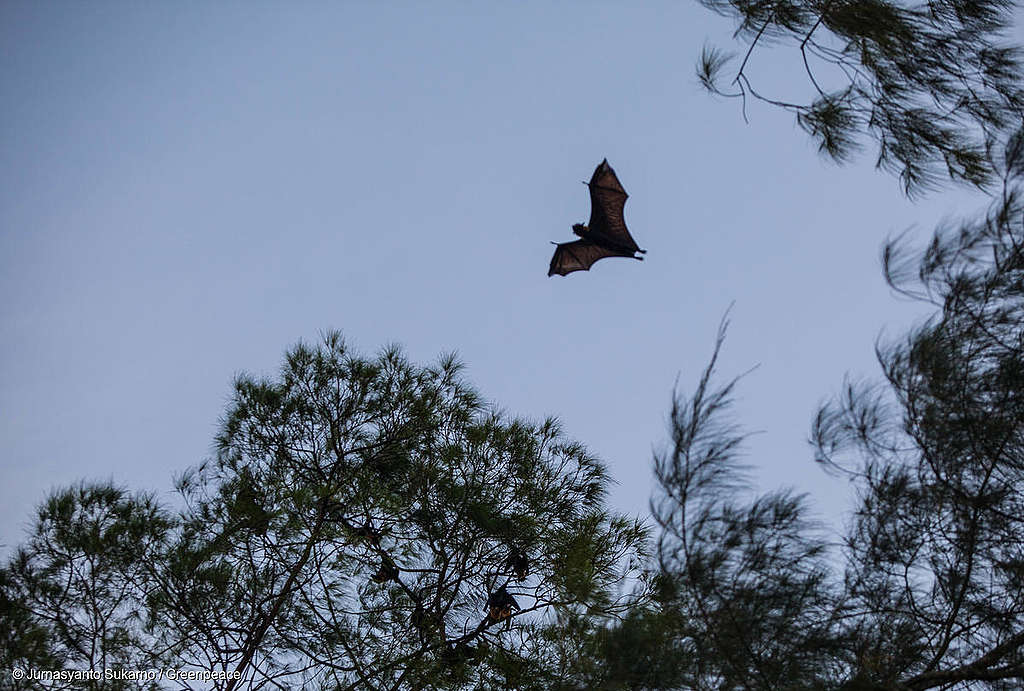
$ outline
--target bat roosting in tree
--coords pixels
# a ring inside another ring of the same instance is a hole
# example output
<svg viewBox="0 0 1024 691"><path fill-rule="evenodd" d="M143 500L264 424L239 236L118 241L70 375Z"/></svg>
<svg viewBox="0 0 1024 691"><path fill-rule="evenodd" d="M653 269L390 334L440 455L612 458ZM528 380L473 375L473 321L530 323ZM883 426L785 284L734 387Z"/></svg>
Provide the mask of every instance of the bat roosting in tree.
<svg viewBox="0 0 1024 691"><path fill-rule="evenodd" d="M391 559L386 554L382 559L380 568L371 577L374 583L382 584L392 580L398 581L399 570Z"/></svg>
<svg viewBox="0 0 1024 691"><path fill-rule="evenodd" d="M516 576L518 581L522 581L528 575L529 569L529 562L525 553L518 548L514 548L507 559L506 564Z"/></svg>
<svg viewBox="0 0 1024 691"><path fill-rule="evenodd" d="M503 586L488 596L485 623L489 626L495 623L506 621L506 628L511 627L511 619L514 610L521 609L518 603L511 594L509 594L504 586Z"/></svg>
<svg viewBox="0 0 1024 691"><path fill-rule="evenodd" d="M628 231L624 219L624 206L628 196L606 158L596 169L588 185L591 199L591 213L589 225L574 224L572 230L582 239L566 243L558 243L550 265L548 276L558 274L563 276L577 270L588 270L597 261L606 257L627 257L642 260L636 253L646 253L636 243Z"/></svg>

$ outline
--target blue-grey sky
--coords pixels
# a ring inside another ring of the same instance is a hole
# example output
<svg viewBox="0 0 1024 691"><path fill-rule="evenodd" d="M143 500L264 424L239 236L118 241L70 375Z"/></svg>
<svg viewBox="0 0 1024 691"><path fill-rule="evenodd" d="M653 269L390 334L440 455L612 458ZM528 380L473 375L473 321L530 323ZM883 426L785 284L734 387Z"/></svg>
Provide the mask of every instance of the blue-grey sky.
<svg viewBox="0 0 1024 691"><path fill-rule="evenodd" d="M880 277L878 250L885 237L913 225L920 240L942 216L973 212L984 200L956 190L913 204L901 197L896 180L873 169L872 150L842 169L823 160L789 114L751 103L745 125L737 102L711 98L697 87L692 67L704 41L730 46L732 25L693 2L187 3L7 2L0 10L0 545L20 543L35 507L52 487L105 478L172 499L172 476L207 457L236 372L273 374L286 348L335 327L367 355L395 341L420 363L457 350L481 394L505 411L535 419L556 414L568 431L606 461L617 483L610 500L618 509L645 514L651 489L651 454L664 443L673 380L690 390L709 356L718 322L731 301L733 322L721 362L723 377L760 365L739 387L738 419L753 431L747 454L761 489L789 484L807 492L826 518L839 517L850 487L817 469L805 440L816 404L838 388L846 371L875 375L873 343L882 328L897 335L925 310L892 297ZM647 261L604 260L587 273L546 278L553 241L571 241L571 224L590 215L585 180L606 156L631 195L625 217ZM806 96L799 54L769 50L753 56L751 76L782 97Z"/></svg>

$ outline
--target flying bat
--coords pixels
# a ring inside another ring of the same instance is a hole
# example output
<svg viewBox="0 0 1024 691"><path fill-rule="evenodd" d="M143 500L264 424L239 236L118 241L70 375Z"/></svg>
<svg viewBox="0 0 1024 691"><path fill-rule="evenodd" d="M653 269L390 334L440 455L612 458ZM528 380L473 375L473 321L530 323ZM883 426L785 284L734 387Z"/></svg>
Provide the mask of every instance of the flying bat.
<svg viewBox="0 0 1024 691"><path fill-rule="evenodd" d="M564 276L577 270L588 270L597 261L606 257L627 257L642 260L636 253L644 254L646 250L640 249L628 231L624 219L624 206L628 196L606 158L597 167L588 185L591 199L591 215L588 225L574 224L571 230L582 239L566 243L554 243L557 247L551 261L548 276L558 274Z"/></svg>

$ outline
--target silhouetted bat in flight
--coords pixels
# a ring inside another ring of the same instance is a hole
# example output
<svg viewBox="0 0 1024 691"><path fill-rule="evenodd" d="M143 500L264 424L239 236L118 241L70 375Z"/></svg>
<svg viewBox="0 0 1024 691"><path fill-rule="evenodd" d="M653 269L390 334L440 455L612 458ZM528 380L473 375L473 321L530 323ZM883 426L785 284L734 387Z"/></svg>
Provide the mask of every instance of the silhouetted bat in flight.
<svg viewBox="0 0 1024 691"><path fill-rule="evenodd" d="M588 270L597 261L606 257L627 257L642 260L636 253L646 253L636 243L628 231L624 219L624 206L628 196L606 158L596 169L588 185L591 199L591 213L589 225L574 224L572 230L582 239L566 243L552 243L558 246L551 261L548 276L558 274L563 276L578 270Z"/></svg>

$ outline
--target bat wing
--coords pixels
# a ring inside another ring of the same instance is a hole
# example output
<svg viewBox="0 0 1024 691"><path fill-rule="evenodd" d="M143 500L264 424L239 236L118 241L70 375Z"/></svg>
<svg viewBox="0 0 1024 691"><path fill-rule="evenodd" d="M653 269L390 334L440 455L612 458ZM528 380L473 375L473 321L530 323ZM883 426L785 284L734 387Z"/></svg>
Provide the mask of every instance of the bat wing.
<svg viewBox="0 0 1024 691"><path fill-rule="evenodd" d="M572 242L558 244L551 261L548 277L556 274L564 276L574 271L587 270L597 261L603 258L615 256L633 257L632 251L619 251L605 247L587 239L583 239Z"/></svg>
<svg viewBox="0 0 1024 691"><path fill-rule="evenodd" d="M596 169L588 185L590 193L592 207L589 225L589 232L597 240L603 240L618 247L636 252L641 250L628 231L624 219L624 206L628 196L606 158Z"/></svg>

